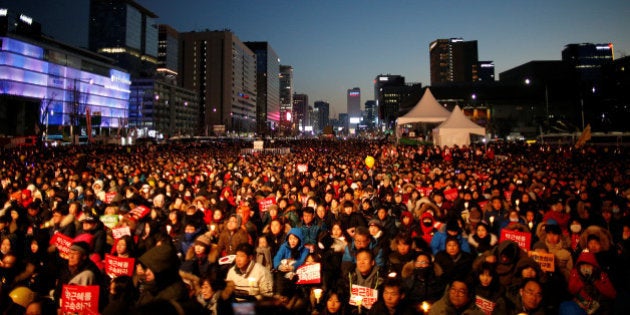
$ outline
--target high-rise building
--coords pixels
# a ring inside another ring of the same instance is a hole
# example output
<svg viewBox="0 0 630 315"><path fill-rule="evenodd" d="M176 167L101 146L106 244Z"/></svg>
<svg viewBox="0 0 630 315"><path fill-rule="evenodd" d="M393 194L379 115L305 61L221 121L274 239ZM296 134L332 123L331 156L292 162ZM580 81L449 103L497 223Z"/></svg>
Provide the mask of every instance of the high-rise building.
<svg viewBox="0 0 630 315"><path fill-rule="evenodd" d="M317 116L318 125L316 129L314 130L318 131L322 131L324 127L330 125L329 119L330 105L328 102L322 101L318 101L314 102L314 107L317 111Z"/></svg>
<svg viewBox="0 0 630 315"><path fill-rule="evenodd" d="M365 106L364 124L366 124L368 128L372 128L377 125L378 121L377 122L378 116L378 111L375 100L370 100L365 102L364 106Z"/></svg>
<svg viewBox="0 0 630 315"><path fill-rule="evenodd" d="M149 77L153 75L157 66L158 46L158 33L156 20L158 16L133 0L90 0L89 49L117 60L119 66L126 69L132 74L132 78L141 77Z"/></svg>
<svg viewBox="0 0 630 315"><path fill-rule="evenodd" d="M412 86L405 83L405 77L398 75L384 75L380 74L375 78L374 83L375 87L374 89L377 111L379 120L385 127L387 130L393 128L401 110L401 106L403 102L410 93Z"/></svg>
<svg viewBox="0 0 630 315"><path fill-rule="evenodd" d="M179 32L170 26L168 25L162 24L158 26L158 52L157 73L172 83L176 83L178 71L179 45Z"/></svg>
<svg viewBox="0 0 630 315"><path fill-rule="evenodd" d="M583 83L596 84L600 82L602 78L602 66L610 63L614 60L613 47L613 43L601 44L583 43L581 44L570 44L566 45L562 52L562 60L570 65L577 74Z"/></svg>
<svg viewBox="0 0 630 315"><path fill-rule="evenodd" d="M429 51L430 53L430 64L431 84L434 85L444 83L451 83L474 82L478 82L478 56L477 41L465 41L461 38L453 38L449 39L438 39L430 43Z"/></svg>
<svg viewBox="0 0 630 315"><path fill-rule="evenodd" d="M207 134L221 130L239 132L254 132L255 126L257 97L256 74L256 55L230 30L217 31L193 32L180 33L180 70L179 79L182 86L199 93L200 121L202 133Z"/></svg>
<svg viewBox="0 0 630 315"><path fill-rule="evenodd" d="M294 94L293 97L293 121L295 125L297 130L304 131L306 126L310 125L309 117L308 112L308 95L304 94Z"/></svg>
<svg viewBox="0 0 630 315"><path fill-rule="evenodd" d="M493 62L494 61L479 61L479 64L477 68L478 70L478 81L481 82L495 82L495 66Z"/></svg>
<svg viewBox="0 0 630 315"><path fill-rule="evenodd" d="M280 89L279 74L280 70L279 57L268 42L245 42L245 44L250 50L256 54L257 66L256 64L257 82L257 105L256 114L257 132L263 134L275 129L278 125L280 120Z"/></svg>
<svg viewBox="0 0 630 315"><path fill-rule="evenodd" d="M356 87L347 90L347 112L351 121L354 121L354 119L361 119L361 93L360 88Z"/></svg>
<svg viewBox="0 0 630 315"><path fill-rule="evenodd" d="M292 113L293 103L293 89L294 91L293 82L293 67L289 65L280 65L279 84L280 89L279 93L280 99L280 124L287 129L291 126L293 111Z"/></svg>

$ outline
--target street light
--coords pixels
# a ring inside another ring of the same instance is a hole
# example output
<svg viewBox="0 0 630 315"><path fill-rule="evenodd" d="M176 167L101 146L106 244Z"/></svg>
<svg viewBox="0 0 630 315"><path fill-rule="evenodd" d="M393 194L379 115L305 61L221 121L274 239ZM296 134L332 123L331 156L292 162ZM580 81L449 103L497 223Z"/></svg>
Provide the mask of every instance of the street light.
<svg viewBox="0 0 630 315"><path fill-rule="evenodd" d="M545 83L544 88L545 88L544 93L545 93L544 97L545 103L545 116L547 117L544 119L548 121L550 117L549 107L548 94L548 87L547 83ZM529 78L526 78L524 81L525 84L529 86L532 82Z"/></svg>

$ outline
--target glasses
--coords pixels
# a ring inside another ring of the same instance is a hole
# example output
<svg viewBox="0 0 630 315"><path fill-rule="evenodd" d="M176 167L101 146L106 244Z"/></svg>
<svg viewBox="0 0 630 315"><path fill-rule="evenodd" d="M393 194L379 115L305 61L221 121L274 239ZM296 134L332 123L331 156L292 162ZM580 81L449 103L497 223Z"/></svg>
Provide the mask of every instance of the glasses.
<svg viewBox="0 0 630 315"><path fill-rule="evenodd" d="M457 295L465 295L469 292L468 291L467 289L458 289L452 288L451 287L450 292Z"/></svg>

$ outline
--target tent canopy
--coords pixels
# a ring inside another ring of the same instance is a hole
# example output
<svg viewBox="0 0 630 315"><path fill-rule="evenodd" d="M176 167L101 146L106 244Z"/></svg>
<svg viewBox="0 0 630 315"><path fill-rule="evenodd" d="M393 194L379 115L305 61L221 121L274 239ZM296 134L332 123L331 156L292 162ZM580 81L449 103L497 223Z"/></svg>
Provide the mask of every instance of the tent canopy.
<svg viewBox="0 0 630 315"><path fill-rule="evenodd" d="M397 123L398 125L410 123L425 122L432 123L443 122L449 117L450 113L449 111L439 104L428 87L425 91L419 102L406 114L397 119Z"/></svg>
<svg viewBox="0 0 630 315"><path fill-rule="evenodd" d="M470 134L485 136L485 128L476 124L466 117L460 107L456 105L448 119L446 120L433 130L434 144L438 146L451 146L456 145L461 146L470 144Z"/></svg>

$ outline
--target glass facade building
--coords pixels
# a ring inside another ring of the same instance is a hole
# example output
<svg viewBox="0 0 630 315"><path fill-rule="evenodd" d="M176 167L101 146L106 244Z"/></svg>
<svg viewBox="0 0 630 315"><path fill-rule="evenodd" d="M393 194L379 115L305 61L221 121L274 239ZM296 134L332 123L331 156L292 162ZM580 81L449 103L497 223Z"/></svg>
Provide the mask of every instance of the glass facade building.
<svg viewBox="0 0 630 315"><path fill-rule="evenodd" d="M0 37L0 95L3 99L1 106L4 111L16 110L17 104L30 104L38 110L34 113L27 110L24 115L36 116L38 121L47 116L47 125L56 126L68 126L78 116L84 117L88 109L94 115L100 114L101 118L100 128L123 128L128 117L128 106L130 91L130 78L129 74L106 63L55 46L42 43L28 42L20 38ZM3 130L7 134L15 134L14 130Z"/></svg>

